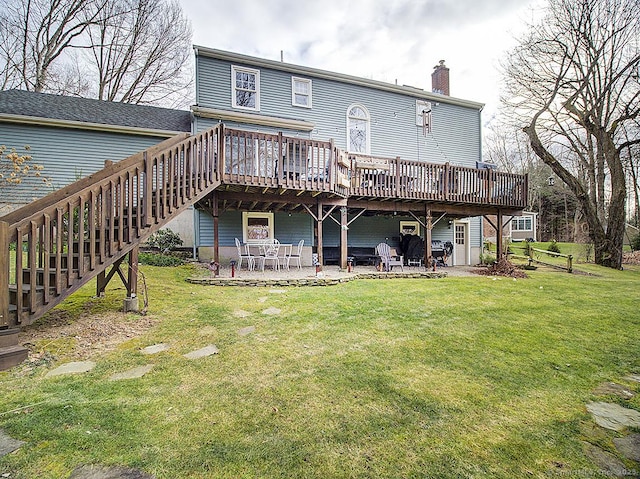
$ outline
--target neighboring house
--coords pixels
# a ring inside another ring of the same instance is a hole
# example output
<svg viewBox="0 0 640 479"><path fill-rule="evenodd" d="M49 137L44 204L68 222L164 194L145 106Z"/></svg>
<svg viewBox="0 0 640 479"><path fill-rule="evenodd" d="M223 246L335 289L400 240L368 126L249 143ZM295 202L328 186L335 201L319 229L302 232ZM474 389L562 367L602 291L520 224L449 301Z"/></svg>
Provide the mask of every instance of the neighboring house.
<svg viewBox="0 0 640 479"><path fill-rule="evenodd" d="M506 217L505 220L509 220L503 231L503 237L508 240L517 242L522 241L538 241L538 237L537 233L538 227L538 212L523 211L521 215ZM496 219L494 215L484 219L483 227L485 240L494 243L496 242L496 233L494 228L490 221L495 224Z"/></svg>
<svg viewBox="0 0 640 479"><path fill-rule="evenodd" d="M254 132L253 136L229 140L228 146L237 148L243 157L252 146L256 151L251 177L260 173L258 164L267 154L261 138L281 134L301 142L300 146L289 143L288 156L313 161L310 145L314 142L328 142L345 154L345 185L364 190L345 194L346 219L340 219L337 209L323 224L323 247L338 247L346 241L348 248L373 247L382 240L399 247L401 226L409 224L416 233L425 235L425 226L431 226L430 239L454 242L455 248L450 264L463 265L478 262L482 244L482 223L479 215L497 211L496 205L511 206L517 204L505 197L492 206L476 199L483 195L508 196L513 193L514 184L489 191L482 189L498 173L476 169L481 159L481 118L482 104L408 86L402 86L286 63L196 46L196 104L192 107L195 133L221 123L227 128ZM234 257L234 238L247 240L249 227L257 222L268 229L269 235L291 244L303 238L309 247L305 254L308 265L312 249L318 244L318 217L326 214L331 202L324 201L326 210L319 210L309 202L301 208L301 192L275 188L245 188L243 201L238 195L240 190L226 188L218 192L218 246L222 258ZM197 241L202 255L215 250L214 223L211 209L200 209L198 215ZM441 61L432 74L434 90L449 93L448 69ZM423 171L419 165L426 163L462 167L451 174L448 185L443 185L445 172L435 166ZM454 196L448 201L438 197L437 187ZM232 165L229 173L249 174ZM420 194L412 195L410 189L419 183Z"/></svg>
<svg viewBox="0 0 640 479"><path fill-rule="evenodd" d="M34 162L44 166L43 175L52 179L52 187L39 187L39 180L34 178L0 192L0 216L79 179L90 175L104 167L106 161L116 162L180 133L191 131L191 113L185 111L31 92L19 90L0 91L0 143L20 151L27 145ZM168 226L178 230L188 246L193 243L193 212L184 214Z"/></svg>

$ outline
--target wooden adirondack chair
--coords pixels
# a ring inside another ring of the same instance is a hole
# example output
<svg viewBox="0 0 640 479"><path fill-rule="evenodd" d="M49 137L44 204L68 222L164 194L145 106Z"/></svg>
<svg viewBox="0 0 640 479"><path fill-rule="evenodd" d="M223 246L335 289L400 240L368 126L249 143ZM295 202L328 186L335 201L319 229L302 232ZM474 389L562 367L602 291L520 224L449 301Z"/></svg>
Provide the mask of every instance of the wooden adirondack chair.
<svg viewBox="0 0 640 479"><path fill-rule="evenodd" d="M404 259L402 255L398 255L395 248L391 248L387 243L381 243L376 246L376 253L379 255L381 262L384 271L390 271L393 266L400 266L403 272Z"/></svg>

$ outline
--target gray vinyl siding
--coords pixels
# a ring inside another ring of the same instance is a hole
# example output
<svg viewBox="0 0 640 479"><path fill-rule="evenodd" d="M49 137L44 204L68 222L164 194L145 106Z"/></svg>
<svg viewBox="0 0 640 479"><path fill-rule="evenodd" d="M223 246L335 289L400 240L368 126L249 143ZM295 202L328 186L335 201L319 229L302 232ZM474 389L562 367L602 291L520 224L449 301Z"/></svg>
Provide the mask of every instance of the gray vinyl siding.
<svg viewBox="0 0 640 479"><path fill-rule="evenodd" d="M313 220L308 214L292 214L290 217L287 213L277 212L274 215L274 235L282 243L297 244L301 239L305 239L305 245L313 245ZM242 240L243 236L242 225L242 211L227 211L221 213L219 217L219 246L235 246L234 238ZM213 227L213 216L203 211L199 211L198 217L199 229L199 246L213 246L214 242Z"/></svg>
<svg viewBox="0 0 640 479"><path fill-rule="evenodd" d="M42 179L32 179L17 187L2 191L1 203L24 204L50 193L76 180L89 175L104 167L105 160L119 161L145 149L164 140L165 138L73 129L3 123L0 123L0 141L8 147L14 147L20 152L26 144L30 146L29 154L33 157L33 162L44 166L43 176L51 178L53 184L51 188L42 187Z"/></svg>
<svg viewBox="0 0 640 479"><path fill-rule="evenodd" d="M333 139L339 148L346 149L346 123L347 109L353 104L361 104L370 112L371 155L389 157L399 156L404 159L441 163L449 163L474 167L481 158L480 125L480 110L447 103L445 97L442 102L432 102L432 132L423 136L423 129L415 125L415 97L322 78L304 77L312 80L312 110L291 105L291 73L263 68L257 68L260 72L260 110L257 114L312 122L315 126L310 136L315 139L326 140ZM207 57L197 56L197 106L231 110L231 63ZM199 118L197 128L202 129ZM247 124L237 126L247 129Z"/></svg>

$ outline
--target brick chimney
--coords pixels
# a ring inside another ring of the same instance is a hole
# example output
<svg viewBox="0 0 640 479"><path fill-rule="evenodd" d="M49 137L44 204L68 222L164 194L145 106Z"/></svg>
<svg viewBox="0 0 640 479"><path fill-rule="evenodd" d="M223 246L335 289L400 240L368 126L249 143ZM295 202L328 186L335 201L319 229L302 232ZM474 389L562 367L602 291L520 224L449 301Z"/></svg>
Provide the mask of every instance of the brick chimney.
<svg viewBox="0 0 640 479"><path fill-rule="evenodd" d="M448 96L450 95L449 82L449 68L445 66L445 60L440 60L438 65L434 66L434 70L432 73L432 92L442 94Z"/></svg>

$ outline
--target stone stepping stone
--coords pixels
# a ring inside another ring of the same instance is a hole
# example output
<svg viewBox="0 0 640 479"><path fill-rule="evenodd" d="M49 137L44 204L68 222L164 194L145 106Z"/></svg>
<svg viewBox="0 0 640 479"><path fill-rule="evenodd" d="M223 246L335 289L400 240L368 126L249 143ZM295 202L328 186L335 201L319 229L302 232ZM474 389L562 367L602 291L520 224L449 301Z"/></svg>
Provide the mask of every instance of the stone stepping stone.
<svg viewBox="0 0 640 479"><path fill-rule="evenodd" d="M120 373L116 373L110 376L109 380L114 381L128 379L136 379L142 377L151 371L154 365L145 365L137 367L131 369Z"/></svg>
<svg viewBox="0 0 640 479"><path fill-rule="evenodd" d="M588 457L599 466L601 473L607 477L621 477L628 476L628 470L623 462L617 458L612 454L607 452L596 446L585 442L585 452Z"/></svg>
<svg viewBox="0 0 640 479"><path fill-rule="evenodd" d="M281 310L277 308L273 307L271 307L262 311L263 314L268 315L279 315L281 312Z"/></svg>
<svg viewBox="0 0 640 479"><path fill-rule="evenodd" d="M156 477L136 469L121 467L110 467L95 465L82 465L73 470L68 479L154 479Z"/></svg>
<svg viewBox="0 0 640 479"><path fill-rule="evenodd" d="M586 410L592 414L596 423L600 426L611 430L620 431L627 427L640 427L640 412L632 409L625 408L616 404L601 402L591 402L586 405Z"/></svg>
<svg viewBox="0 0 640 479"><path fill-rule="evenodd" d="M51 377L63 375L74 374L78 374L87 372L93 369L96 365L96 363L92 361L82 361L78 362L72 362L64 364L60 366L55 369L48 372L45 377Z"/></svg>
<svg viewBox="0 0 640 479"><path fill-rule="evenodd" d="M269 292L272 294L285 294L287 291L283 289L271 289Z"/></svg>
<svg viewBox="0 0 640 479"><path fill-rule="evenodd" d="M214 345L209 345L205 347L198 350L193 351L184 355L185 358L190 359L196 359L213 355L219 353L218 348Z"/></svg>
<svg viewBox="0 0 640 479"><path fill-rule="evenodd" d="M247 311L243 310L236 310L238 311L234 311L233 314L236 317L241 318L245 318L251 315L251 313Z"/></svg>
<svg viewBox="0 0 640 479"><path fill-rule="evenodd" d="M634 375L629 375L623 378L626 380L632 382L636 382L640 383L640 375L632 374Z"/></svg>
<svg viewBox="0 0 640 479"><path fill-rule="evenodd" d="M165 343L160 343L143 348L141 351L144 354L150 355L159 353L167 350L171 348L170 347L169 345Z"/></svg>
<svg viewBox="0 0 640 479"><path fill-rule="evenodd" d="M252 333L256 330L255 326L247 326L238 330L238 334L241 336L246 336Z"/></svg>
<svg viewBox="0 0 640 479"><path fill-rule="evenodd" d="M598 395L614 395L619 397L623 399L630 399L636 394L624 386L613 382L605 382L597 387L593 390L593 394Z"/></svg>
<svg viewBox="0 0 640 479"><path fill-rule="evenodd" d="M21 447L26 443L23 441L17 440L7 435L0 429L0 457L2 457L13 452Z"/></svg>
<svg viewBox="0 0 640 479"><path fill-rule="evenodd" d="M261 297L257 298L257 302L262 303L266 302L268 299L268 297L264 296L265 297Z"/></svg>
<svg viewBox="0 0 640 479"><path fill-rule="evenodd" d="M640 463L640 434L636 433L625 437L619 438L614 438L613 441L617 450L624 456L629 459Z"/></svg>

